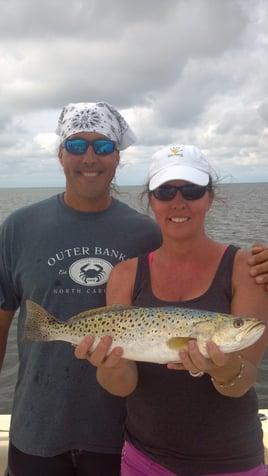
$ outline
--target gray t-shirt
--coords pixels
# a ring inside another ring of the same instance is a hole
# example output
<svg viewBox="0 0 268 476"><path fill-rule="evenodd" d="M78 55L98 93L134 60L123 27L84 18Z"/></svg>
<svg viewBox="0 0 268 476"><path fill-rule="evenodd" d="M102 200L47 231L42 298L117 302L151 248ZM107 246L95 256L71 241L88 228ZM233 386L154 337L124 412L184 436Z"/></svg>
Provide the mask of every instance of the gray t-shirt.
<svg viewBox="0 0 268 476"><path fill-rule="evenodd" d="M41 456L52 456L73 449L81 449L102 453L120 453L123 439L122 431L125 414L125 400L109 394L98 385L95 377L96 369L87 362L76 359L71 345L64 342L34 343L22 344L21 340L25 319L25 300L30 299L38 303L58 319L64 321L84 310L105 305L105 289L108 276L113 266L121 261L147 252L160 246L160 232L155 222L147 216L139 213L120 201L113 199L111 206L102 212L90 213L76 211L66 206L62 195L58 195L16 211L5 220L0 229L0 308L7 310L19 309L18 327L19 371L15 392L10 433L11 442L23 452Z"/></svg>

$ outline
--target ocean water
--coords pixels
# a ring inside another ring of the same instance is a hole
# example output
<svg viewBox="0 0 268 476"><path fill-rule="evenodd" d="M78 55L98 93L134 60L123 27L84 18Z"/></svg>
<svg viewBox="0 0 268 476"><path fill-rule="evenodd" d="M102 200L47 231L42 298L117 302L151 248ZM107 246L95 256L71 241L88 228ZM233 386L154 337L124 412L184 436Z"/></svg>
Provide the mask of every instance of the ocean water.
<svg viewBox="0 0 268 476"><path fill-rule="evenodd" d="M268 197L268 183L254 183L252 184L220 184L216 190L217 198L214 203L212 210L208 213L206 226L208 234L213 238L227 244L231 243L249 249L254 242L259 241L268 245L267 209ZM16 339L16 318L14 318L10 330L6 355L0 378L0 413L11 413L13 395L17 372L18 362ZM18 189L0 189L0 224L7 215L17 208L37 201L62 191L58 188L38 188ZM268 408L268 348L259 369L256 390L258 395L260 408ZM147 206L146 201L141 201L140 196L143 187L120 187L117 197L140 211L147 213Z"/></svg>

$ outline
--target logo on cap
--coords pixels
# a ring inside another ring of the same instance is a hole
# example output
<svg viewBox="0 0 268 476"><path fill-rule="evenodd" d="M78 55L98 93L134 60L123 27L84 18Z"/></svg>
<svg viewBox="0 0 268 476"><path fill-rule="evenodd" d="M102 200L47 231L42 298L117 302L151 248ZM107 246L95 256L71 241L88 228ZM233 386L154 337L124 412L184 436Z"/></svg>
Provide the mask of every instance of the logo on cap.
<svg viewBox="0 0 268 476"><path fill-rule="evenodd" d="M177 155L183 157L183 147L181 146L179 147L171 147L170 150L170 154L167 156L171 157L175 155Z"/></svg>

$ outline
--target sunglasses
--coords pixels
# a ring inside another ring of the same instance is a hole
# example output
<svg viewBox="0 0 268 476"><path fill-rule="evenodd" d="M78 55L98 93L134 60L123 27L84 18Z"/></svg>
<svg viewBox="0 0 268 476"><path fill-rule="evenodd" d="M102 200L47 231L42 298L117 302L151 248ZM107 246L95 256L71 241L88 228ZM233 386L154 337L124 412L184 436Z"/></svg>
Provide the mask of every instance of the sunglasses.
<svg viewBox="0 0 268 476"><path fill-rule="evenodd" d="M68 139L64 141L61 145L61 147L65 148L68 152L74 155L81 155L85 154L89 146L92 146L95 154L100 155L107 155L113 153L116 149L116 145L114 141L107 139L98 139L91 141L81 138L75 138L73 139Z"/></svg>
<svg viewBox="0 0 268 476"><path fill-rule="evenodd" d="M171 185L164 185L157 188L151 192L156 199L162 201L169 201L175 198L178 191L179 191L184 199L189 200L197 200L203 197L208 189L208 186L201 186L193 184L188 185L179 186Z"/></svg>

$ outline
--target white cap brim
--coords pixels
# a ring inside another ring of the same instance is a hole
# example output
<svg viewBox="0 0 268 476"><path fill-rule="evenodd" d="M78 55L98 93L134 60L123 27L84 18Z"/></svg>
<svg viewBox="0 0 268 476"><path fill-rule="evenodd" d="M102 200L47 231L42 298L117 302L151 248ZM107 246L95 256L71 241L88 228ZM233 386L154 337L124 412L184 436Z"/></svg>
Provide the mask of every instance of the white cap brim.
<svg viewBox="0 0 268 476"><path fill-rule="evenodd" d="M174 180L183 180L199 185L204 186L208 184L209 180L209 174L205 172L192 167L188 167L184 165L174 165L158 171L156 174L152 176L149 182L149 189L150 191L154 190L158 187L169 181Z"/></svg>

